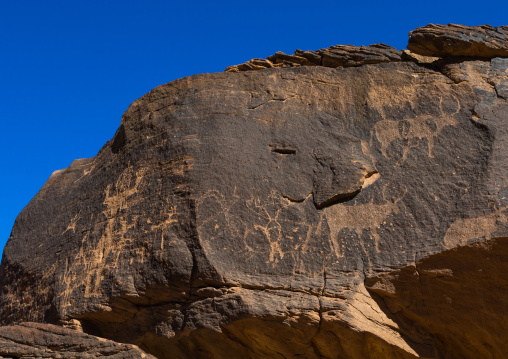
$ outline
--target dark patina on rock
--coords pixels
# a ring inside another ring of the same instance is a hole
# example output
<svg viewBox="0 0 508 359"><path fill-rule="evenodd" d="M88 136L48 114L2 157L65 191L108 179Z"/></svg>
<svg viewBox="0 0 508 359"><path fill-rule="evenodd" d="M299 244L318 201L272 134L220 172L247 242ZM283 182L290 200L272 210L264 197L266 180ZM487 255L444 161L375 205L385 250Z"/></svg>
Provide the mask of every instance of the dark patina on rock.
<svg viewBox="0 0 508 359"><path fill-rule="evenodd" d="M17 218L0 267L0 319L3 325L26 321L60 324L120 342L131 343L160 358L230 357L247 358L299 357L312 358L400 358L483 357L486 347L504 357L503 333L478 336L478 340L468 341L469 333L459 328L479 319L473 315L438 328L439 312L447 306L426 311L412 305L419 288L413 273L432 261L440 273L457 273L453 280L465 289L442 291L454 302L468 287L468 272L460 268L462 248L487 243L469 257L504 256L504 247L494 244L508 236L508 145L507 60L458 58L428 62L408 53L408 61L389 61L349 67L297 66L244 72L195 75L157 87L129 107L116 134L94 158L77 160L66 170L57 171ZM508 286L508 281L480 263L474 277L484 285ZM477 293L474 302L492 318L508 315L506 307L489 305L490 299ZM455 346L461 342L469 342L467 350ZM414 268L410 283L403 277ZM505 328L502 323L492 323L491 328ZM456 314L468 306L459 304Z"/></svg>

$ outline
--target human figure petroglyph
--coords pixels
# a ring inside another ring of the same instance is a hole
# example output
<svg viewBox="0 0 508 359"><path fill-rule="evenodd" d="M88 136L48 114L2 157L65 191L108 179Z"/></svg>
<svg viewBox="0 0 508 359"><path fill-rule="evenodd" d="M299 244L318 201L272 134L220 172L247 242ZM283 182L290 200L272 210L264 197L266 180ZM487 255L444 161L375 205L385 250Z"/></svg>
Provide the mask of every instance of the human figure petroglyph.
<svg viewBox="0 0 508 359"><path fill-rule="evenodd" d="M223 194L218 191L210 191L198 200L197 211L199 215L198 220L198 230L201 237L208 237L211 242L218 236L229 235L242 241L246 249L250 254L267 252L265 248L270 247L267 261L275 264L287 254L287 242L297 243L291 250L301 250L307 243L311 226L298 218L297 212L291 212L289 208L296 205L273 191L265 198L253 194L248 200L243 201L237 196L233 196L232 201L227 201ZM253 223L249 227L246 223Z"/></svg>
<svg viewBox="0 0 508 359"><path fill-rule="evenodd" d="M277 263L278 259L283 259L285 252L281 246L283 240L293 240L295 236L300 237L298 242L305 243L303 236L307 239L307 235L311 227L305 222L290 218L285 212L292 204L289 200L281 198L273 189L265 201L260 201L260 198L253 197L246 202L246 207L253 212L259 214L258 221L254 226L254 230L263 233L270 243L270 253L268 261Z"/></svg>
<svg viewBox="0 0 508 359"><path fill-rule="evenodd" d="M384 225L389 225L386 221L390 214L399 213L399 203L407 192L407 188L400 188L399 194L394 197L384 194L390 185L386 184L382 191L384 203L369 203L350 205L341 203L325 208L316 223L309 223L301 219L299 210L304 203L295 203L282 197L272 190L266 198L254 195L247 200L242 200L238 197L233 197L229 202L220 191L208 191L198 202L198 230L202 238L206 238L207 246L214 246L213 242L225 235L242 242L247 257L256 253L266 255L268 263L277 264L288 252L309 250L308 245L314 229L317 234L317 228L323 227L322 218L329 229L326 233L326 237L331 241L330 245L335 254L339 258L344 256L344 246L339 237L342 229L348 229L356 233L367 256L369 255L362 238L365 230L373 237L375 250L379 252L381 239L378 229Z"/></svg>
<svg viewBox="0 0 508 359"><path fill-rule="evenodd" d="M141 218L152 235L149 237L153 240L146 245L134 245L130 251L137 254L131 256L127 265L131 265L135 262L142 262L147 260L150 247L163 249L170 245L168 235L164 238L166 230L177 222L178 210L177 205L171 202L170 198L164 199L162 210L153 215L127 214L127 210L137 205L145 199L138 194L142 193L142 188L147 185L146 181L150 179L148 168L127 166L119 175L114 183L110 183L103 192L102 211L95 216L93 226L86 228L80 227L81 218L85 215L81 212L75 215L64 233L74 236L80 236L80 245L72 260L66 260L64 274L59 281L66 287L65 292L61 299L64 305L74 290L78 290L81 285L84 289L83 295L88 298L99 296L105 268L109 268L112 271L121 270L122 261L120 257L124 247L129 246L129 242L140 240L133 237L127 233L139 224ZM88 273L81 281L76 281L81 272Z"/></svg>

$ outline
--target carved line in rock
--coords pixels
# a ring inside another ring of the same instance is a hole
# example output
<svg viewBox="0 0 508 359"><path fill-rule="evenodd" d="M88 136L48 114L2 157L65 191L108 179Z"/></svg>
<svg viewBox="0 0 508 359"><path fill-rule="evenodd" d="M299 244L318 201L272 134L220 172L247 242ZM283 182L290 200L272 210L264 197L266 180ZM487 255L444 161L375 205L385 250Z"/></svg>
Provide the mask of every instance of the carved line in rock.
<svg viewBox="0 0 508 359"><path fill-rule="evenodd" d="M435 156L432 154L435 139L446 126L454 126L458 125L458 121L454 116L460 112L461 108L459 100L455 95L451 94L457 104L457 108L455 112L448 114L444 111L442 105L444 97L440 97L439 104L440 111L442 115L438 116L430 114L421 115L414 118L410 118L399 120L384 119L376 123L373 127L371 131L370 145L373 146L375 137L381 145L381 152L386 159L391 159L387 152L389 146L396 140L401 140L404 146L402 155L400 159L397 163L399 165L405 162L411 149L418 146L419 140L423 139L427 139L428 155L431 159ZM435 126L435 129L431 128Z"/></svg>
<svg viewBox="0 0 508 359"><path fill-rule="evenodd" d="M133 166L128 165L118 178L114 184L109 184L105 191L103 204L105 208L96 218L104 217L106 220L96 222L92 229L76 232L80 218L80 212L73 218L66 230L82 236L81 245L73 259L65 258L65 269L58 280L64 288L58 300L63 308L72 307L70 300L73 292L83 286L85 298L100 297L104 269L108 267L114 272L117 268L120 255L125 251L130 241L135 241L135 238L128 238L127 233L139 220L140 215L132 215L129 219L122 213L143 200L138 195L148 174L148 168L142 168L135 170ZM161 218L154 222L147 217L147 224L151 226L151 232L154 233L154 238L160 238L160 250L171 244L164 237L165 232L178 222L176 218L178 211L177 206L166 199L165 204L161 211ZM129 266L136 261L142 262L148 258L147 254L150 249L141 244L134 249L138 253L130 258ZM173 161L160 169L176 174L181 174L184 166L183 161ZM135 292L134 279L131 275L124 285ZM75 280L86 273L85 279L79 281Z"/></svg>
<svg viewBox="0 0 508 359"><path fill-rule="evenodd" d="M263 253L267 251L259 251L251 245L260 234L269 244L270 251L266 262L276 264L279 260L284 258L285 253L281 247L281 241L296 236L302 240L303 244L299 245L295 250L305 250L310 236L311 226L303 221L294 221L287 218L282 218L284 211L293 204L290 200L283 200L274 190L264 199L253 194L250 199L242 201L240 197L233 195L233 199L229 204L224 195L215 190L210 190L197 201L197 210L198 214L207 213L204 208L206 201L213 200L218 206L218 210L208 218L204 217L198 218L198 231L203 239L208 236L203 230L205 225L215 220L213 229L219 231L227 230L235 238L241 238L247 251L251 253ZM249 217L250 216L254 224L250 226L235 212L239 205ZM222 218L225 224L220 224ZM213 235L209 240L213 242ZM290 231L286 229L289 224Z"/></svg>
<svg viewBox="0 0 508 359"><path fill-rule="evenodd" d="M291 206L301 206L303 202L294 202L282 199L274 190L265 199L252 195L250 199L243 201L237 195L229 202L223 194L216 190L209 191L198 200L197 211L202 217L198 217L198 233L208 246L219 236L226 235L241 240L246 251L251 257L256 253L266 253L267 262L275 265L288 253L283 250L281 244L285 241L291 241L297 238L297 244L292 251L308 251L312 232L319 231L323 225L328 226L330 230L328 239L332 251L338 259L344 257L344 246L339 237L341 231L347 229L356 233L361 247L368 259L370 264L371 259L364 243L363 235L364 231L368 231L374 242L375 249L379 254L381 238L378 232L379 228L386 224L386 220L392 213L399 213L399 203L404 197L407 192L407 187L400 196L392 201L386 198L385 191L388 184L381 190L385 202L381 204L370 203L350 205L340 203L323 209L318 223L312 224L301 221L284 218L284 213ZM260 251L255 248L254 242L259 240L260 234L269 245L270 251ZM247 225L241 217L242 208L248 213L252 226ZM328 261L330 254L324 256L324 262ZM211 213L210 208L216 209Z"/></svg>

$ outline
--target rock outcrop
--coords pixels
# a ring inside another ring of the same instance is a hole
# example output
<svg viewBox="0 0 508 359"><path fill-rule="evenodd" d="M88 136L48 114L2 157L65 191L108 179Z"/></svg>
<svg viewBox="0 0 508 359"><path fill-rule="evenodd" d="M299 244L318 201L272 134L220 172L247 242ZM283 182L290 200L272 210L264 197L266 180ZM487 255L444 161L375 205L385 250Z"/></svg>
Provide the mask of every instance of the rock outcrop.
<svg viewBox="0 0 508 359"><path fill-rule="evenodd" d="M158 358L271 358L275 357L336 358L508 358L505 342L508 280L503 276L508 234L508 58L465 58L461 56L429 59L424 56L444 57L440 51L422 52L417 46L403 53L378 45L369 47L335 47L306 55L281 55L239 66L224 73L195 75L160 86L130 105L115 136L91 159L76 160L69 168L55 172L17 219L0 265L0 321L4 325L27 321L56 324L115 341L134 344ZM335 60L324 60L326 51L332 52ZM267 69L244 72L258 65Z"/></svg>
<svg viewBox="0 0 508 359"><path fill-rule="evenodd" d="M491 58L508 56L508 26L502 26L495 28L489 25L473 27L453 24L445 25L437 25L431 24L410 32L410 37L408 45L408 49L414 52L422 55L444 57L455 56L453 57L461 56Z"/></svg>
<svg viewBox="0 0 508 359"><path fill-rule="evenodd" d="M375 44L368 46L337 45L328 48L315 51L304 51L297 49L292 56L279 51L265 59L253 59L241 64L228 67L225 72L235 72L255 70L259 70L267 68L282 68L304 66L321 66L334 68L339 67L354 67L366 64L370 64L401 61L401 52L390 46L383 44Z"/></svg>
<svg viewBox="0 0 508 359"><path fill-rule="evenodd" d="M366 287L380 297L375 296L381 306L394 315L394 320L402 325L407 336L419 341L432 342L436 336L448 344L447 357L460 358L506 358L508 351L508 343L505 336L508 331L508 322L504 319L508 302L508 288L506 284L505 274L508 269L508 236L456 247L422 259L415 264L380 276L366 279ZM495 216L489 216L474 220L475 224L468 223L471 219L460 221L461 226L453 229L471 235L471 229L479 232L486 229L480 222L491 222ZM506 226L507 218L504 214L499 222ZM441 356L444 356L445 350L440 350Z"/></svg>
<svg viewBox="0 0 508 359"><path fill-rule="evenodd" d="M102 358L106 357L112 359L138 359L136 358L156 359L152 355L148 355L133 345L116 343L111 341L98 338L72 330L49 324L27 323L19 325L0 327L0 358L30 358L81 359Z"/></svg>

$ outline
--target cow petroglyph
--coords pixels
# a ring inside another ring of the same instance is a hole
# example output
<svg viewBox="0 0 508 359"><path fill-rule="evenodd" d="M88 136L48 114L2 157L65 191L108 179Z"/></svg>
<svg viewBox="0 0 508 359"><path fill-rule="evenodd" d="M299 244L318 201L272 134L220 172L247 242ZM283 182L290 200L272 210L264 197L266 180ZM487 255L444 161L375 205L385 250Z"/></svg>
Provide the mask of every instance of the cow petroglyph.
<svg viewBox="0 0 508 359"><path fill-rule="evenodd" d="M419 145L420 140L427 139L428 155L432 159L434 156L433 151L435 139L446 126L455 126L459 123L454 116L460 112L460 104L457 98L453 96L458 105L454 113L449 114L444 111L442 107L443 98L440 99L440 107L441 115L437 116L436 115L426 114L410 118L399 120L394 120L384 119L376 123L371 130L370 146L374 146L374 137L380 144L380 148L381 152L385 158L389 159L388 148L394 141L399 140L401 145L403 146L402 155L397 164L403 163L406 159L411 149Z"/></svg>
<svg viewBox="0 0 508 359"><path fill-rule="evenodd" d="M303 213L299 212L307 201L295 203L284 198L273 191L265 198L255 195L246 200L235 196L228 201L223 194L215 190L209 191L198 200L197 208L198 218L198 231L206 246L211 250L219 242L241 242L242 248L245 255L261 254L266 256L266 261L275 265L290 252L306 251L311 250L309 244L313 235L317 235L322 239L325 234L330 250L334 252L337 258L344 257L344 244L339 237L342 230L347 229L354 231L357 235L364 252L369 255L362 238L364 231L368 231L373 238L375 247L379 253L381 238L377 230L385 223L389 215L400 211L398 204L404 196L407 189L395 199L386 199L383 188L384 203L370 203L350 205L338 204L323 209L321 214L316 213L315 221L311 223L304 219ZM327 225L329 231L322 232L322 227Z"/></svg>
<svg viewBox="0 0 508 359"><path fill-rule="evenodd" d="M399 197L393 200L386 199L383 188L383 193L384 203L380 204L370 203L350 205L343 204L339 204L326 208L324 211L330 231L330 237L333 248L338 258L344 257L344 244L339 242L339 234L342 230L347 229L353 230L357 235L360 241L362 241L362 235L364 230L368 230L374 239L375 247L378 252L380 251L380 236L377 230L386 220L391 213L398 213L400 210L398 204L404 196L407 190Z"/></svg>

